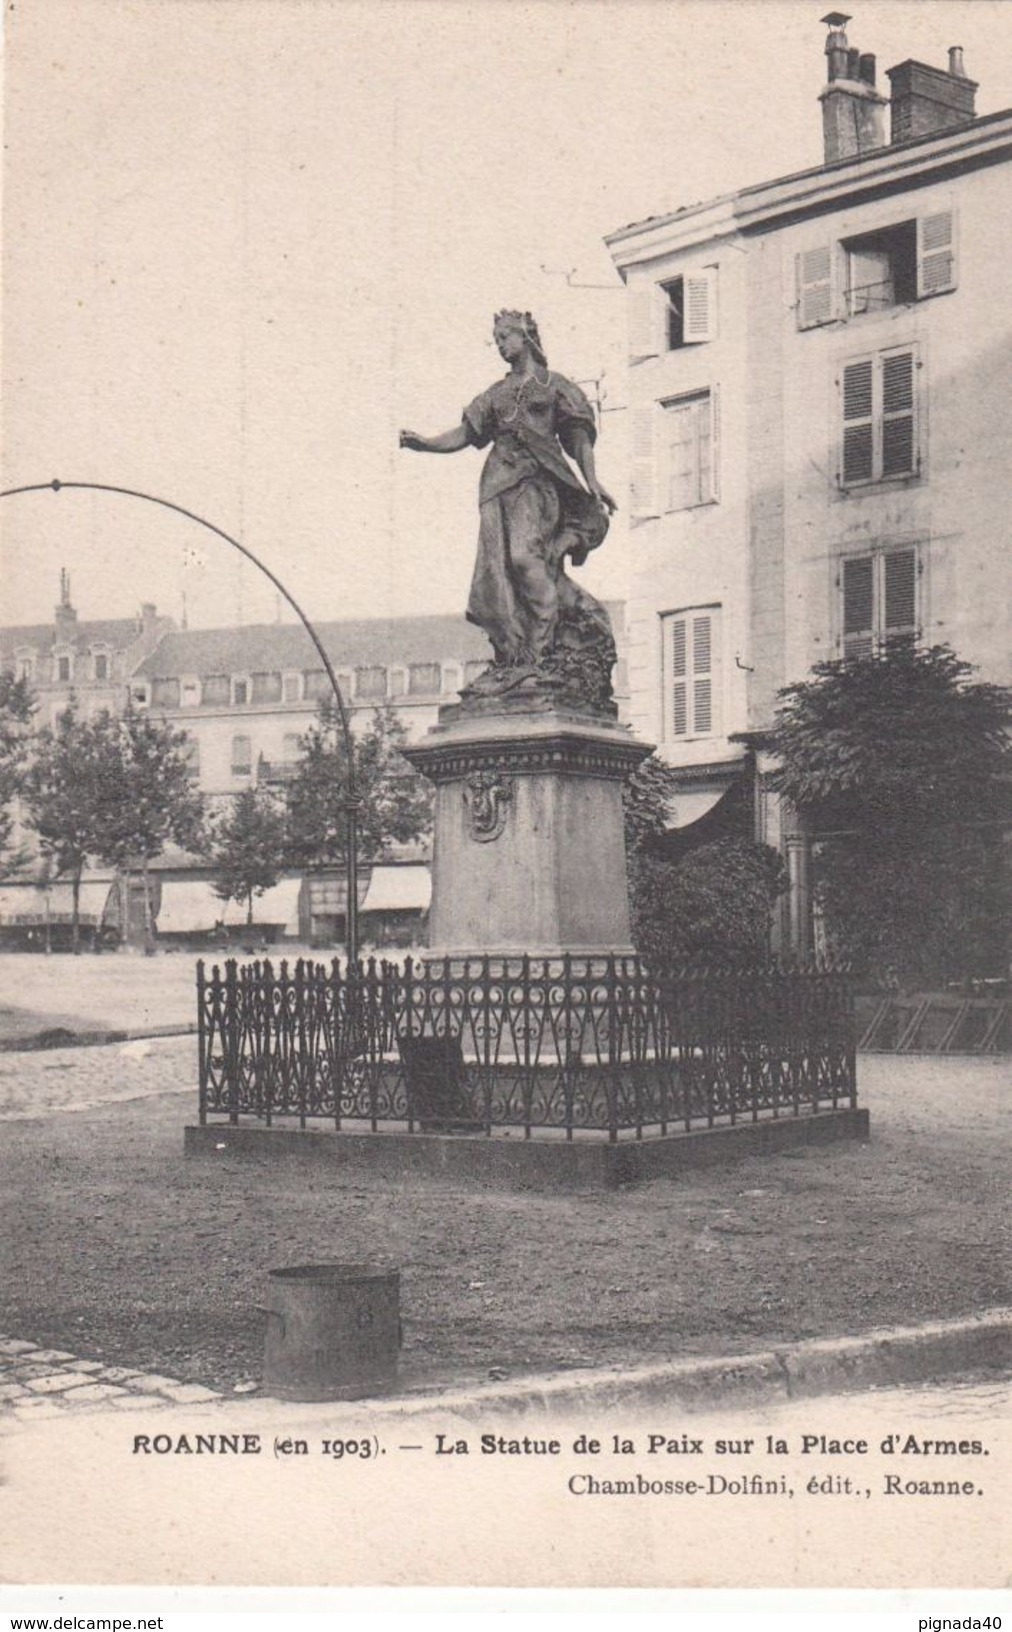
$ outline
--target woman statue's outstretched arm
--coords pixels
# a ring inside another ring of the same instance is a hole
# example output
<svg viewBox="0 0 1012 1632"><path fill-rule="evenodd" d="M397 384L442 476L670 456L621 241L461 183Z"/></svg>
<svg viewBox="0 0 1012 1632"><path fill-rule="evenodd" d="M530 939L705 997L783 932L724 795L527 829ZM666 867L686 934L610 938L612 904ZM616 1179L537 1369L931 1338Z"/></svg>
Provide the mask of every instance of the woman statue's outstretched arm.
<svg viewBox="0 0 1012 1632"><path fill-rule="evenodd" d="M451 453L462 450L471 445L465 425L460 424L445 432L435 436L427 437L409 430L401 430L399 436L399 447L420 451L436 453Z"/></svg>

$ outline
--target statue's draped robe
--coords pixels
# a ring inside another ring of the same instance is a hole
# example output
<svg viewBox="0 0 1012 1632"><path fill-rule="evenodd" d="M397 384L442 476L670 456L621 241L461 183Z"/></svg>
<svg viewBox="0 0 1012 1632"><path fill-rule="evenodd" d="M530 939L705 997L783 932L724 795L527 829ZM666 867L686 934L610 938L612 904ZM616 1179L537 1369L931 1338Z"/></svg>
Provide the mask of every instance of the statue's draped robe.
<svg viewBox="0 0 1012 1632"><path fill-rule="evenodd" d="M549 371L519 380L511 373L474 399L465 409L462 417L470 443L479 448L492 445L481 475L479 541L467 616L490 636L498 663L537 663L561 644L574 647L605 643L615 651L608 613L600 603L570 579L563 569L567 553L579 564L604 540L609 520L601 505L587 492L563 453L574 453L573 432L583 429L593 443L596 433L592 408L580 388L560 375Z"/></svg>

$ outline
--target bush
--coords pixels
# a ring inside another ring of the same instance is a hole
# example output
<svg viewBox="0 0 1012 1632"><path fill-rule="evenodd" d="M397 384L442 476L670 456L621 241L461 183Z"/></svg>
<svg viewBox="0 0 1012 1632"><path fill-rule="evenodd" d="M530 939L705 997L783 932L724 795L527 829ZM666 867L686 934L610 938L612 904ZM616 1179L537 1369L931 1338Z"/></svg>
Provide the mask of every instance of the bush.
<svg viewBox="0 0 1012 1632"><path fill-rule="evenodd" d="M770 847L741 838L725 838L699 847L676 863L660 859L639 848L630 855L630 883L634 944L654 971L689 960L724 965L761 962L768 954L770 922L774 903L786 887L786 870L778 853Z"/></svg>

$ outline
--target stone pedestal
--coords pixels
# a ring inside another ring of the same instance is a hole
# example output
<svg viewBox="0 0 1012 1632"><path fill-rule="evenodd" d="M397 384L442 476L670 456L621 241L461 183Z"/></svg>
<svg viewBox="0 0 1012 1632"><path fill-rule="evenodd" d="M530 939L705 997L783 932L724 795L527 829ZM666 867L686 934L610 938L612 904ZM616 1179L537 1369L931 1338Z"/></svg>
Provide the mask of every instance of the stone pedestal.
<svg viewBox="0 0 1012 1632"><path fill-rule="evenodd" d="M612 721L562 708L471 711L457 707L442 711L439 724L404 754L437 787L429 956L527 953L533 956L631 952L622 804L622 783L652 750Z"/></svg>

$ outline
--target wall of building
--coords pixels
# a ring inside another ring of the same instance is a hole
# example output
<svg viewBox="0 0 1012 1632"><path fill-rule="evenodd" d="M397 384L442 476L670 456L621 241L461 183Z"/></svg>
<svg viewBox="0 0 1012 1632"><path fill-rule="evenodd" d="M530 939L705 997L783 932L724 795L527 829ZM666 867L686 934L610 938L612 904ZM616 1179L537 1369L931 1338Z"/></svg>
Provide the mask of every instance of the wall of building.
<svg viewBox="0 0 1012 1632"><path fill-rule="evenodd" d="M747 640L747 538L748 483L744 455L747 439L747 342L745 292L747 261L733 240L701 246L690 244L636 269L630 277L630 302L646 290L707 269L712 277L714 338L668 350L663 335L663 304L660 309L661 343L656 355L630 363L629 390L634 442L642 462L649 437L655 484L654 515L635 515L631 531L632 566L628 607L629 672L629 720L638 735L658 745L663 757L676 766L740 760L741 750L727 739L746 725L745 673L736 661ZM712 720L710 730L675 732L671 688L670 618L689 608L716 611ZM713 422L712 493L707 502L672 508L669 480L666 414L688 398L711 392Z"/></svg>
<svg viewBox="0 0 1012 1632"><path fill-rule="evenodd" d="M917 549L917 622L922 639L950 644L992 680L1005 678L1007 612L1003 514L1012 471L1012 442L1007 433L1007 380L1012 351L1012 264L994 227L1008 206L1008 168L983 168L771 232L749 246L750 382L751 423L749 436L752 633L749 726L768 724L778 686L803 678L816 661L842 656L841 560L898 545ZM837 244L913 218L952 210L958 231L956 286L944 293L799 331L797 319L796 256L824 243ZM918 473L841 488L842 373L848 361L914 347Z"/></svg>

